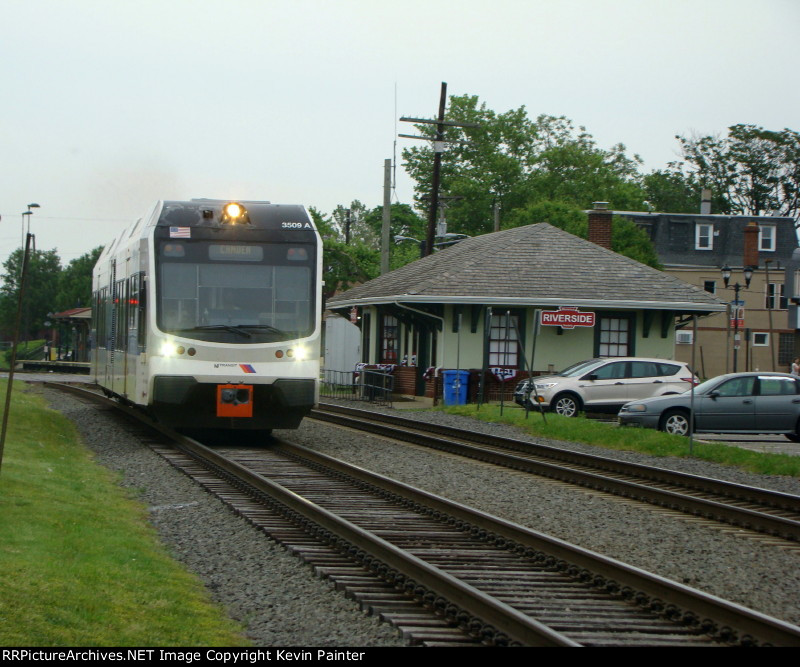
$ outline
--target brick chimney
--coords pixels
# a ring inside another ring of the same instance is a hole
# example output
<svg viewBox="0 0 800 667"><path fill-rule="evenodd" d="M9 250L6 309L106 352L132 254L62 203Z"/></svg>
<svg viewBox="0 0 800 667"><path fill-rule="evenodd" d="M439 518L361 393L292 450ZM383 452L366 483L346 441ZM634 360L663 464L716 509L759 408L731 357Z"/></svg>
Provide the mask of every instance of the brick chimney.
<svg viewBox="0 0 800 667"><path fill-rule="evenodd" d="M701 192L701 202L700 213L703 215L707 215L711 214L712 194L711 190L703 188Z"/></svg>
<svg viewBox="0 0 800 667"><path fill-rule="evenodd" d="M588 212L588 240L607 249L611 249L612 223L612 212L608 210L608 202L594 202L592 210Z"/></svg>
<svg viewBox="0 0 800 667"><path fill-rule="evenodd" d="M751 266L757 269L759 262L759 253L758 249L759 231L758 224L754 221L750 221L744 230L743 267Z"/></svg>

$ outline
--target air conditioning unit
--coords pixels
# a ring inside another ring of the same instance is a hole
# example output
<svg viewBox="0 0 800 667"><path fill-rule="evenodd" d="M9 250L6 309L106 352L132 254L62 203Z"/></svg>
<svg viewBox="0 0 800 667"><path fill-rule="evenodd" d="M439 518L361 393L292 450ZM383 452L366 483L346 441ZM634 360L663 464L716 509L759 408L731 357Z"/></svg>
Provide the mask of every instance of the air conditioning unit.
<svg viewBox="0 0 800 667"><path fill-rule="evenodd" d="M693 331L689 331L678 330L676 333L676 344L693 344Z"/></svg>

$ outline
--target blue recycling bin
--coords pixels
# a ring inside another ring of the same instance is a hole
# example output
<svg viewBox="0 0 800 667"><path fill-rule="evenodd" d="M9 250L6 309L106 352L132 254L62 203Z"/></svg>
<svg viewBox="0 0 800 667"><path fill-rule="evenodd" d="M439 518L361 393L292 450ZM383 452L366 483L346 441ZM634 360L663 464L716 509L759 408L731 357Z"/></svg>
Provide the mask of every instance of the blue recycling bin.
<svg viewBox="0 0 800 667"><path fill-rule="evenodd" d="M469 372L462 370L445 370L442 374L444 379L443 386L444 401L445 405L461 405L466 404L467 400L468 390Z"/></svg>

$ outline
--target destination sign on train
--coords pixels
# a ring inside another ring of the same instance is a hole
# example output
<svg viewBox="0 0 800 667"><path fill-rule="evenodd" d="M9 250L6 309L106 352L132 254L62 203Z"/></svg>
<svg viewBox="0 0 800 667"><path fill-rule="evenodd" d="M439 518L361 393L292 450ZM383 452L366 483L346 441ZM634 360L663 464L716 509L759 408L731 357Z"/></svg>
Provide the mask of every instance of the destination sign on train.
<svg viewBox="0 0 800 667"><path fill-rule="evenodd" d="M241 245L226 244L222 245L209 245L209 258L212 260L232 260L230 259L249 261L261 261L263 258L263 248L255 245Z"/></svg>

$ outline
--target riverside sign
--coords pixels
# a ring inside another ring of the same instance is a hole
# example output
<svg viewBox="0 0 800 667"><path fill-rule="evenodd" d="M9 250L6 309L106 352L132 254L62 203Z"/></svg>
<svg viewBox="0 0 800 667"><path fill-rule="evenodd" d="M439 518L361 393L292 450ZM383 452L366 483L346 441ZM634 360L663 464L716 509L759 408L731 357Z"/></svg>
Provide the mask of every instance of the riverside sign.
<svg viewBox="0 0 800 667"><path fill-rule="evenodd" d="M559 307L558 311L541 311L541 325L546 326L559 326L563 329L572 329L576 327L595 327L595 313L590 311L588 312L582 312L573 307Z"/></svg>

